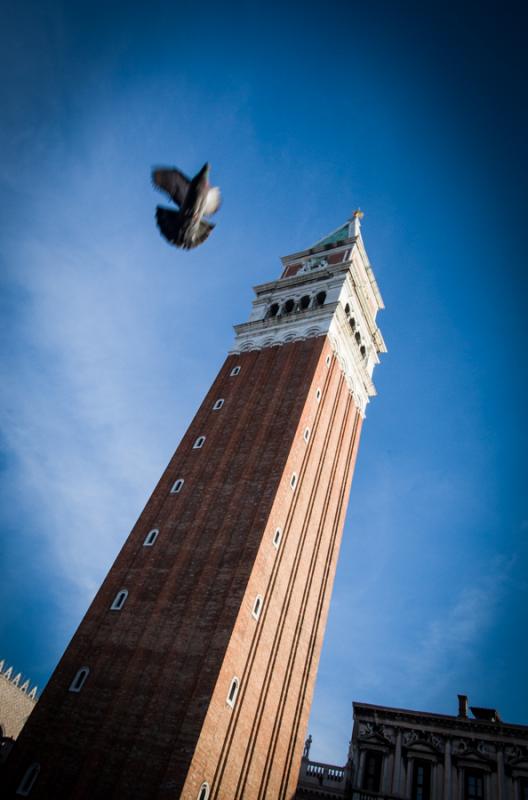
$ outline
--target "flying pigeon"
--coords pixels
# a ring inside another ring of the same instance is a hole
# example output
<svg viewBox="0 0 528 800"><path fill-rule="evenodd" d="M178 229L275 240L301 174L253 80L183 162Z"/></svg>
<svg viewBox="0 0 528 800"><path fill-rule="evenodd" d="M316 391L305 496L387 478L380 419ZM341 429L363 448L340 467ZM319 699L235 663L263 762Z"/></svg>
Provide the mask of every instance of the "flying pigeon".
<svg viewBox="0 0 528 800"><path fill-rule="evenodd" d="M168 194L180 210L176 211L158 205L156 211L156 220L161 233L173 245L187 249L191 249L202 243L210 234L215 225L202 218L218 211L221 200L219 187L211 187L208 180L210 166L207 162L191 180L176 168L155 168L152 172L152 181L155 186Z"/></svg>

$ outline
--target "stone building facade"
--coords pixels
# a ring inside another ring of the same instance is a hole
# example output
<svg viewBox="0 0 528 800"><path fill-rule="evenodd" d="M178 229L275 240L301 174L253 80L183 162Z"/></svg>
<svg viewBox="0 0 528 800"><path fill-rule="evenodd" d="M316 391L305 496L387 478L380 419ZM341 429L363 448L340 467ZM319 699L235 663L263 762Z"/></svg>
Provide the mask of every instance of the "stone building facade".
<svg viewBox="0 0 528 800"><path fill-rule="evenodd" d="M460 695L458 716L444 715L357 703L353 703L354 723L347 766L339 767L310 761L308 755L303 758L297 795L298 800L313 798L345 798L349 800L504 800L528 800L528 726L509 724L502 721L496 709L468 707L467 697Z"/></svg>
<svg viewBox="0 0 528 800"><path fill-rule="evenodd" d="M0 763L6 759L14 741L18 736L34 707L37 701L36 697L37 691L37 686L30 687L30 680L24 680L21 673L15 673L12 666L7 666L3 660L0 663Z"/></svg>
<svg viewBox="0 0 528 800"><path fill-rule="evenodd" d="M233 347L53 675L8 762L10 792L44 798L231 800L290 799L294 794L354 467L367 403L375 391L371 375L385 346L375 318L383 303L365 250L358 214L308 249L284 257L281 277L258 287L249 320L236 327Z"/></svg>

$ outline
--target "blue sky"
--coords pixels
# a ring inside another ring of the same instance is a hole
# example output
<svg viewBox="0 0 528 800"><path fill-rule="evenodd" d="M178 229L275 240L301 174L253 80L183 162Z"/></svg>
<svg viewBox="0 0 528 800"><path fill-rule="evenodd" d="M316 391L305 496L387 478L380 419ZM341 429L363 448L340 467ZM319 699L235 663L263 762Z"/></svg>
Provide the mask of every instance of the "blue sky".
<svg viewBox="0 0 528 800"><path fill-rule="evenodd" d="M380 394L368 407L310 724L314 758L343 763L350 734L352 700L455 713L457 692L467 692L475 705L496 706L507 721L528 723L526 674L528 616L525 393L526 119L521 4L373 3L225 4L111 3L4 3L0 40L2 127L0 134L1 383L0 428L1 504L0 655L42 687L214 377L232 340L232 325L247 319L254 285L279 275L279 256L301 249L343 222L358 205L364 210L363 235L387 307L379 319L389 350L374 377ZM149 185L152 164L176 164L191 174L207 159L225 198L211 239L188 254L165 245L152 217L159 198Z"/></svg>

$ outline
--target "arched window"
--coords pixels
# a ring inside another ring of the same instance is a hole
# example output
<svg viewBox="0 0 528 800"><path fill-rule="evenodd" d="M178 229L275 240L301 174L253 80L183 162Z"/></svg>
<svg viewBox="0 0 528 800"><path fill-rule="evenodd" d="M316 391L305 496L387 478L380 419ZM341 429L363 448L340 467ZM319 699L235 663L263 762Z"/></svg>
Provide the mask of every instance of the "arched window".
<svg viewBox="0 0 528 800"><path fill-rule="evenodd" d="M331 354L327 355L325 362L327 367L330 367L331 361Z"/></svg>
<svg viewBox="0 0 528 800"><path fill-rule="evenodd" d="M221 409L224 403L224 399L223 398L219 398L214 404L213 406L213 410L216 410L214 411Z"/></svg>
<svg viewBox="0 0 528 800"><path fill-rule="evenodd" d="M316 295L316 303L318 306L322 306L325 302L326 298L326 292L322 291Z"/></svg>
<svg viewBox="0 0 528 800"><path fill-rule="evenodd" d="M295 473L293 473L290 480L290 485L292 489L295 489L295 487L297 483L297 474Z"/></svg>
<svg viewBox="0 0 528 800"><path fill-rule="evenodd" d="M310 299L311 299L309 295L302 296L299 302L299 309L301 310L305 310L309 307L310 303Z"/></svg>
<svg viewBox="0 0 528 800"><path fill-rule="evenodd" d="M152 529L147 535L144 541L143 546L152 546L154 543L159 533L159 529Z"/></svg>
<svg viewBox="0 0 528 800"><path fill-rule="evenodd" d="M269 307L268 316L271 317L275 317L277 314L279 310L279 305L278 303L274 303Z"/></svg>
<svg viewBox="0 0 528 800"><path fill-rule="evenodd" d="M259 594L255 599L252 611L252 616L256 619L254 620L258 620L262 609L263 598Z"/></svg>
<svg viewBox="0 0 528 800"><path fill-rule="evenodd" d="M352 317L349 321L350 326L352 331L354 331L356 327L356 325L355 318Z"/></svg>
<svg viewBox="0 0 528 800"><path fill-rule="evenodd" d="M355 335L355 339L358 345L361 341L361 337L359 331L356 331Z"/></svg>
<svg viewBox="0 0 528 800"><path fill-rule="evenodd" d="M278 549L281 540L282 534L281 528L277 528L274 534L273 539L273 545Z"/></svg>
<svg viewBox="0 0 528 800"><path fill-rule="evenodd" d="M121 589L116 595L114 599L110 608L113 610L118 611L122 609L124 605L128 595L128 591L125 589Z"/></svg>
<svg viewBox="0 0 528 800"><path fill-rule="evenodd" d="M205 443L206 437L204 436L199 436L194 443L193 448L194 449L198 449L202 448L204 443Z"/></svg>
<svg viewBox="0 0 528 800"><path fill-rule="evenodd" d="M229 706L234 707L239 687L239 680L237 677L233 677L230 686L226 701Z"/></svg>
<svg viewBox="0 0 528 800"><path fill-rule="evenodd" d="M69 691L77 693L80 692L88 676L89 672L89 668L85 666L79 669L69 687Z"/></svg>
<svg viewBox="0 0 528 800"><path fill-rule="evenodd" d="M184 479L180 478L175 481L175 482L172 487L170 493L174 494L175 493L179 493L181 490L184 484Z"/></svg>
<svg viewBox="0 0 528 800"><path fill-rule="evenodd" d="M363 358L367 357L366 356L366 349L364 345L361 345L360 350L360 352Z"/></svg>
<svg viewBox="0 0 528 800"><path fill-rule="evenodd" d="M236 376L240 373L241 367L239 366L234 366L230 373L230 376Z"/></svg>
<svg viewBox="0 0 528 800"><path fill-rule="evenodd" d="M350 313L350 307L348 303L345 306L344 311L345 309L345 314L348 316Z"/></svg>
<svg viewBox="0 0 528 800"><path fill-rule="evenodd" d="M288 299L285 303L283 307L284 314L285 313L290 313L294 310L295 303L293 299Z"/></svg>
<svg viewBox="0 0 528 800"><path fill-rule="evenodd" d="M17 789L16 794L22 796L28 796L31 791L40 771L40 763L35 762L26 771Z"/></svg>
<svg viewBox="0 0 528 800"><path fill-rule="evenodd" d="M206 782L205 782L201 785L197 799L198 800L208 800L210 792L210 788L208 783Z"/></svg>
<svg viewBox="0 0 528 800"><path fill-rule="evenodd" d="M304 431L303 435L304 441L307 443L309 441L310 435L310 428L307 427Z"/></svg>

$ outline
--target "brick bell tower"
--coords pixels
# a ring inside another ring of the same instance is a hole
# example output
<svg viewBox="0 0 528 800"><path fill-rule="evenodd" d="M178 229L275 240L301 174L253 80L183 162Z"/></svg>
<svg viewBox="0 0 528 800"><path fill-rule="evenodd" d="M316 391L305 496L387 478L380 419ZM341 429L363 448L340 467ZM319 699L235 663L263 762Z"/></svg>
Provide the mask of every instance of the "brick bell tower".
<svg viewBox="0 0 528 800"><path fill-rule="evenodd" d="M310 248L284 258L281 278L257 287L249 321L236 326L233 348L80 625L25 728L7 765L12 793L33 798L239 800L291 798L295 790L344 521L365 408L375 391L371 375L385 346L375 320L382 301L362 240L359 211L350 220Z"/></svg>

